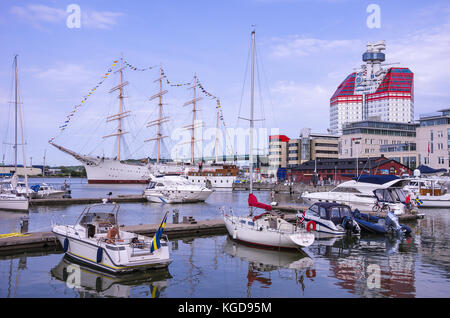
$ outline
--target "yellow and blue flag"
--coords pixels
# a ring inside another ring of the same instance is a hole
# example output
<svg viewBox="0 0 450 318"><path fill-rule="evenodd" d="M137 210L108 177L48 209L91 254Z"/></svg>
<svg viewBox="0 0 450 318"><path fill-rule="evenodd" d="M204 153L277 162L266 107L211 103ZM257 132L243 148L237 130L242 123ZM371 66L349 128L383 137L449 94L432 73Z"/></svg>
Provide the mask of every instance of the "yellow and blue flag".
<svg viewBox="0 0 450 318"><path fill-rule="evenodd" d="M165 227L168 215L168 211L167 211L159 227L152 240L150 251L152 253L156 250L160 248L160 241L162 234L163 231Z"/></svg>
<svg viewBox="0 0 450 318"><path fill-rule="evenodd" d="M423 201L418 198L415 199L418 205L421 206L423 203Z"/></svg>

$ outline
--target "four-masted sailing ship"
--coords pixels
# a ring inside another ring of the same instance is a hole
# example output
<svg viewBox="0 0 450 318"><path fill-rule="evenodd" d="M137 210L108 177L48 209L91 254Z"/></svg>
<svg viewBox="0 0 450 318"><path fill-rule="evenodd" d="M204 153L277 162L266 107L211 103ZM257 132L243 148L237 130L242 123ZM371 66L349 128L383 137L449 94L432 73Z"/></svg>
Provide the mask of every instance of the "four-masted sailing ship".
<svg viewBox="0 0 450 318"><path fill-rule="evenodd" d="M115 133L102 137L104 138L117 137L117 155L113 158L107 158L103 156L96 156L82 155L72 150L57 144L50 140L49 143L58 149L72 156L83 164L87 175L88 183L148 183L152 175L177 174L179 175L186 174L191 182L197 185L206 185L207 181L205 177L205 171L210 177L226 178L226 180L218 180L210 181L213 185L231 187L237 174L238 170L234 165L231 173L228 165L226 165L227 173L223 173L223 165L216 165L209 169L205 166L195 164L194 159L194 151L195 145L198 140L195 139L195 130L199 124L196 121L196 103L202 98L196 95L196 88L199 84L195 74L192 84L193 94L194 95L192 100L184 104L184 106L192 104L192 124L184 127L185 128L191 130L191 155L190 162L186 164L182 164L173 162L162 162L161 157L162 141L169 136L163 134L161 125L169 121L169 117L164 115L163 110L163 95L169 92L163 88L163 82L166 77L161 66L160 71L159 78L154 81L159 83L159 92L151 97L149 101L158 99L158 118L147 123L147 128L153 127L157 127L156 137L145 140L143 142L156 141L156 162L151 163L149 159L144 161L125 161L120 159L121 149L121 136L129 132L123 130L122 120L130 115L130 110L124 110L123 101L124 96L123 91L124 87L128 85L128 81L123 82L123 57L121 57L120 64L120 69L115 72L120 72L120 83L109 91L111 93L117 91L119 92L119 108L118 113L107 117L107 122L118 121L117 129ZM217 137L216 139L216 158L217 156Z"/></svg>

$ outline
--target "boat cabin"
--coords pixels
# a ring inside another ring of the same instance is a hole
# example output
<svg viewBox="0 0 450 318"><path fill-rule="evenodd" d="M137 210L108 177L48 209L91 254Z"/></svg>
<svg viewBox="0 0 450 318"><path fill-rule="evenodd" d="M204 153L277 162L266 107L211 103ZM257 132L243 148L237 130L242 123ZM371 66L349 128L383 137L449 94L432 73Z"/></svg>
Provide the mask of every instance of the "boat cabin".
<svg viewBox="0 0 450 318"><path fill-rule="evenodd" d="M117 217L119 206L115 204L97 204L87 207L80 217L78 224L86 229L87 238L93 238L97 234L107 234L110 229L115 226L118 225L117 221Z"/></svg>
<svg viewBox="0 0 450 318"><path fill-rule="evenodd" d="M320 217L321 219L330 220L335 224L342 224L344 218L348 217L352 218L351 208L348 206L343 204L327 202L319 202L312 205L307 211L317 217Z"/></svg>

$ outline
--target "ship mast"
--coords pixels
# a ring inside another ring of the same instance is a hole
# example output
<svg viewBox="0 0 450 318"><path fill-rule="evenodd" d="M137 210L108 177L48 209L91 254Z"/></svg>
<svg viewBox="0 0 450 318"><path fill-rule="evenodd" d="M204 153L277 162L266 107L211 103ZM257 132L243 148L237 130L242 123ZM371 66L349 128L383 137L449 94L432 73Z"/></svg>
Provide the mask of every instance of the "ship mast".
<svg viewBox="0 0 450 318"><path fill-rule="evenodd" d="M195 129L196 113L197 111L196 106L196 102L197 102L203 98L201 97L196 97L196 88L198 85L197 77L195 73L194 75L193 86L189 87L193 89L193 99L187 102L182 106L186 106L190 104L193 104L192 114L192 125L185 126L185 128L191 129L191 164L195 163L194 162L194 158L195 140Z"/></svg>
<svg viewBox="0 0 450 318"><path fill-rule="evenodd" d="M116 160L120 160L121 135L129 133L122 131L122 119L129 116L130 111L123 111L123 87L127 85L129 81L123 82L123 54L121 57L121 65L120 69L115 72L120 72L120 84L112 88L109 93L115 92L113 91L119 90L119 111L117 114L109 116L106 121L109 122L116 120L118 121L117 132L109 135L103 136L103 138L114 137L112 136L117 136L117 151Z"/></svg>
<svg viewBox="0 0 450 318"><path fill-rule="evenodd" d="M162 81L165 77L163 74L162 66L160 66L160 77L153 82L159 82L159 92L151 97L150 100L157 98L159 99L158 106L158 119L148 122L147 127L148 128L153 126L157 126L157 137L145 140L145 142L156 140L157 142L157 154L156 163L158 164L160 159L161 139L169 136L162 136L161 127L163 123L169 120L168 116L162 118L162 107L163 105L162 100L162 96L168 92L167 90L162 90L163 86Z"/></svg>

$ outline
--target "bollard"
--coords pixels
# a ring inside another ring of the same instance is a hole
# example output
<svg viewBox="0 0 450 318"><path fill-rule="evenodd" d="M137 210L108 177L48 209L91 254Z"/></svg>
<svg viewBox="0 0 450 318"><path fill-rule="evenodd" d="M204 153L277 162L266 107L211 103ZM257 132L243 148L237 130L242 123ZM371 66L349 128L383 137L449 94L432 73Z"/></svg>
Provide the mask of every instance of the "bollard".
<svg viewBox="0 0 450 318"><path fill-rule="evenodd" d="M28 231L28 225L29 221L28 217L23 217L22 219L21 217L20 226L20 233L27 233Z"/></svg>
<svg viewBox="0 0 450 318"><path fill-rule="evenodd" d="M179 222L179 211L178 209L174 209L173 212L173 222L171 223L175 224L178 224Z"/></svg>

